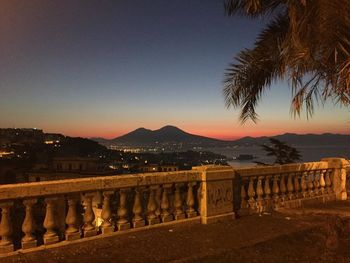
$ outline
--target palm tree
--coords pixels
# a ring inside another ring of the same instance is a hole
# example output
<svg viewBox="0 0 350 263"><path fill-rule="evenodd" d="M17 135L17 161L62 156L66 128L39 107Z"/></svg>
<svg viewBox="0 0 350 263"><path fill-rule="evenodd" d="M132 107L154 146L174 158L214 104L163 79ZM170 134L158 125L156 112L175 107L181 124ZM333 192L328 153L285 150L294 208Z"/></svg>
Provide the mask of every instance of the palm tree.
<svg viewBox="0 0 350 263"><path fill-rule="evenodd" d="M254 48L242 50L236 57L236 61L230 65L225 74L224 91L226 106L241 109L240 119L243 123L249 119L256 122L258 118L256 107L262 95L270 86L273 81L287 79L292 87L293 98L291 104L291 112L299 116L304 106L308 117L314 113L314 102L319 101L323 103L328 100L332 100L336 104L343 105L347 107L350 105L350 4L349 0L225 0L225 13L230 16L240 14L253 18L268 17L269 22L256 39Z"/></svg>

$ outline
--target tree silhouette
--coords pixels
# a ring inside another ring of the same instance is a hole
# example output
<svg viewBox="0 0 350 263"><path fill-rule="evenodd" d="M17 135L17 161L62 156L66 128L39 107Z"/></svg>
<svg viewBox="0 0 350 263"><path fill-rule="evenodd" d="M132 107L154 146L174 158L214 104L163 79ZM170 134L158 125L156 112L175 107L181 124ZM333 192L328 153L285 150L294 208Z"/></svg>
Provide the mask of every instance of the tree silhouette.
<svg viewBox="0 0 350 263"><path fill-rule="evenodd" d="M255 109L263 94L270 86L273 81L288 79L292 88L293 98L291 104L291 112L299 116L302 109L306 108L307 118L314 113L314 102L331 100L336 104L348 107L350 103L350 9L349 0L295 0L291 1L281 0L225 0L225 13L230 16L238 14L253 18L268 17L269 23L256 39L254 48L242 50L236 57L236 61L226 70L224 86L224 93L227 107L241 108L240 119L242 123L250 119L255 122L259 119Z"/></svg>
<svg viewBox="0 0 350 263"><path fill-rule="evenodd" d="M263 150L266 151L267 155L270 156L276 156L276 161L275 159L274 164L281 164L294 163L298 161L301 161L301 156L297 149L288 145L286 143L274 138L270 138L271 146L266 145L262 145ZM258 162L258 164L261 164L265 165L267 164Z"/></svg>

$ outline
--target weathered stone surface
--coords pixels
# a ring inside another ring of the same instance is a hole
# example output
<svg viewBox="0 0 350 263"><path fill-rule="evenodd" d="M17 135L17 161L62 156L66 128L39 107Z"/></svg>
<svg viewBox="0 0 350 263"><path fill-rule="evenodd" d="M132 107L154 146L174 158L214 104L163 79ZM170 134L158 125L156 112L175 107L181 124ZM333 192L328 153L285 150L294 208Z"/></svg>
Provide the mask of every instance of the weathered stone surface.
<svg viewBox="0 0 350 263"><path fill-rule="evenodd" d="M33 241L25 241L27 242L22 241L21 244L22 249L28 249L32 248L37 247L37 241L35 240L31 240Z"/></svg>
<svg viewBox="0 0 350 263"><path fill-rule="evenodd" d="M110 226L108 227L104 227L101 229L101 233L103 234L107 234L111 233L115 231L115 227L114 226Z"/></svg>
<svg viewBox="0 0 350 263"><path fill-rule="evenodd" d="M110 190L139 186L145 186L192 181L200 180L200 173L195 170L191 171L180 171L164 173L156 173L140 174L117 176L99 176L87 178L50 181L27 183L23 183L8 185L0 185L0 200L6 200L51 195L67 194L71 193Z"/></svg>
<svg viewBox="0 0 350 263"><path fill-rule="evenodd" d="M185 214L184 213L182 214L175 214L174 219L177 220L182 220L186 218Z"/></svg>
<svg viewBox="0 0 350 263"><path fill-rule="evenodd" d="M117 228L120 232L121 231L125 230L130 229L130 223L120 223L118 224L117 222Z"/></svg>
<svg viewBox="0 0 350 263"><path fill-rule="evenodd" d="M94 230L84 230L84 237L89 237L98 235L97 234L97 233L96 229L92 229Z"/></svg>
<svg viewBox="0 0 350 263"><path fill-rule="evenodd" d="M151 218L147 219L147 221L148 225L153 225L161 223L160 222L159 218Z"/></svg>
<svg viewBox="0 0 350 263"><path fill-rule="evenodd" d="M66 233L65 237L67 241L77 240L81 238L80 233L78 232L74 232L76 233Z"/></svg>
<svg viewBox="0 0 350 263"><path fill-rule="evenodd" d="M171 214L167 215L161 215L161 221L163 222L167 222L175 220L174 219L173 215L169 215Z"/></svg>
<svg viewBox="0 0 350 263"><path fill-rule="evenodd" d="M202 170L201 196L200 205L201 219L202 223L206 224L210 222L215 222L220 220L220 214L224 218L234 218L234 205L233 186L234 172L232 167L219 167L212 166L208 167L203 167Z"/></svg>
<svg viewBox="0 0 350 263"><path fill-rule="evenodd" d="M45 245L48 245L53 244L59 242L59 237L57 236L44 236L43 240Z"/></svg>
<svg viewBox="0 0 350 263"><path fill-rule="evenodd" d="M0 254L2 254L12 252L14 251L14 245L12 244L8 244L10 245L0 246Z"/></svg>
<svg viewBox="0 0 350 263"><path fill-rule="evenodd" d="M141 221L134 221L133 224L133 228L137 228L145 226L145 221L143 220Z"/></svg>

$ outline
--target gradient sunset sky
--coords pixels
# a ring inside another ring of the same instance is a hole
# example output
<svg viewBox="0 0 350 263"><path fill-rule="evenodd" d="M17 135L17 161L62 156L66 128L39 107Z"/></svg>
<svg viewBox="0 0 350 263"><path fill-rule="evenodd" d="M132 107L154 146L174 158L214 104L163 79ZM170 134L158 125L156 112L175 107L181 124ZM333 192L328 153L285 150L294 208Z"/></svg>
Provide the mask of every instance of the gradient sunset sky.
<svg viewBox="0 0 350 263"><path fill-rule="evenodd" d="M0 0L0 127L36 127L48 132L57 132L73 136L93 137L98 136L110 138L118 136L140 127L157 129L165 125L174 125L188 132L217 138L230 139L246 136L274 135L287 132L302 133L350 133L350 110L329 104L318 107L313 119L307 120L305 114L295 120L290 113L291 92L287 83L276 83L265 95L258 109L260 120L257 125L251 122L241 126L238 120L238 110L226 110L222 91L224 70L240 49L251 46L264 21L249 20L239 17L224 17L223 1L219 0L62 0Z"/></svg>

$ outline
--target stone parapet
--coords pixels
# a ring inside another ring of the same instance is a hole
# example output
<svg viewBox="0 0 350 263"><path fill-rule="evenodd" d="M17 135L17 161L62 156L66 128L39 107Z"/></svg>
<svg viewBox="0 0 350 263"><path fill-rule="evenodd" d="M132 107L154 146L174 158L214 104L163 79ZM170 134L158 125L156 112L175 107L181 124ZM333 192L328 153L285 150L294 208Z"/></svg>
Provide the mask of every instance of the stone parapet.
<svg viewBox="0 0 350 263"><path fill-rule="evenodd" d="M14 244L20 244L22 250L38 246L69 241L95 236L109 235L114 232L130 231L134 229L190 221L205 224L235 218L237 214L254 213L277 210L283 207L299 207L308 202L325 202L331 200L343 200L347 199L346 186L346 172L350 166L348 160L337 158L327 158L317 162L235 169L230 166L218 166L214 165L195 167L190 171L182 171L112 176L101 176L77 179L5 185L0 186L0 205L1 211L0 234L0 253L6 253L18 249ZM24 215L23 217L13 217L16 213ZM22 237L21 240L12 240L16 237ZM13 233L14 229L23 233Z"/></svg>

